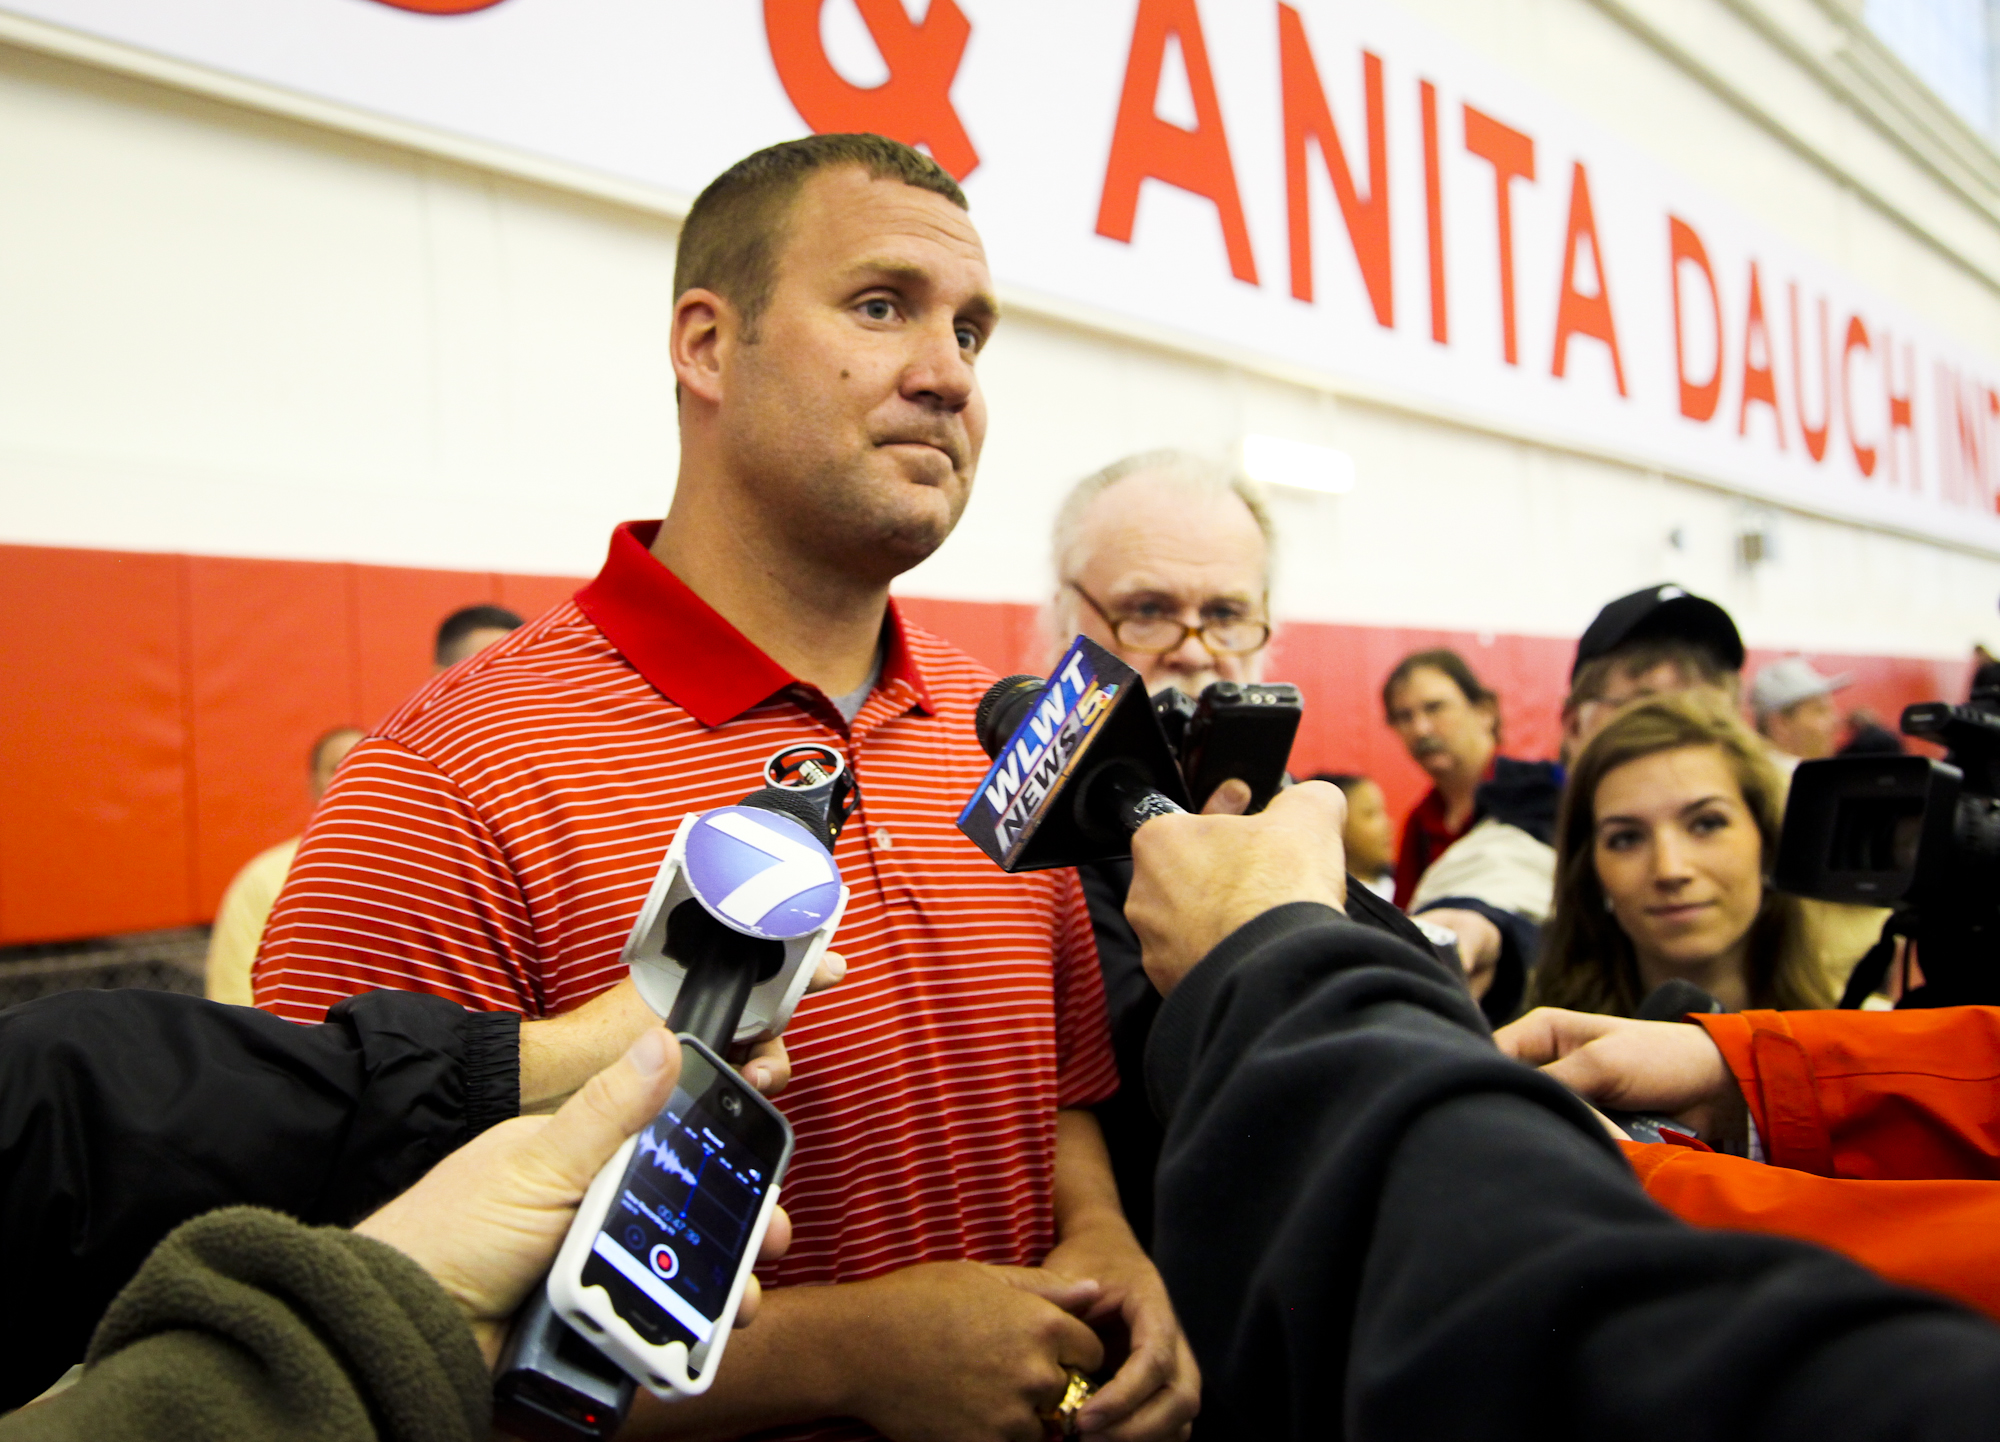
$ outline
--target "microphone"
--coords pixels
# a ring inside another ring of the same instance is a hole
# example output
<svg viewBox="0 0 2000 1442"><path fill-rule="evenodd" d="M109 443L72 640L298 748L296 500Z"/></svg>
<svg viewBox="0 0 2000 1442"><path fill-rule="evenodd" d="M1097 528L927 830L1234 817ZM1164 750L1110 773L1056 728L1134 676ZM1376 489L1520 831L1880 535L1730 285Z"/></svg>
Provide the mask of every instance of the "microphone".
<svg viewBox="0 0 2000 1442"><path fill-rule="evenodd" d="M1720 1002L1698 985L1683 978L1671 978L1656 987L1646 996L1636 1014L1636 1019L1650 1021L1683 1022L1690 1013L1716 1013L1724 1010Z"/></svg>
<svg viewBox="0 0 2000 1442"><path fill-rule="evenodd" d="M849 898L830 851L854 803L854 785L839 754L826 746L787 747L766 762L766 786L735 804L688 816L678 828L622 953L642 997L673 1032L691 1035L721 1057L734 1043L783 1030L825 952ZM627 1417L637 1389L633 1379L555 1314L546 1284L532 1290L513 1328L495 1373L495 1421L516 1435L540 1442L594 1442L611 1436Z"/></svg>
<svg viewBox="0 0 2000 1442"><path fill-rule="evenodd" d="M1128 856L1130 835L1152 817L1189 810L1189 798L1178 762L1137 672L1085 636L1077 637L1048 681L1027 674L996 682L982 699L975 720L976 731L993 764L958 818L959 828L997 864L1011 873Z"/></svg>
<svg viewBox="0 0 2000 1442"><path fill-rule="evenodd" d="M780 750L765 766L766 785L737 804L690 816L681 824L622 950L642 999L676 1032L692 1034L721 1055L736 1043L781 1032L804 993L844 911L848 895L830 851L853 805L854 789L841 757L830 748L813 745Z"/></svg>

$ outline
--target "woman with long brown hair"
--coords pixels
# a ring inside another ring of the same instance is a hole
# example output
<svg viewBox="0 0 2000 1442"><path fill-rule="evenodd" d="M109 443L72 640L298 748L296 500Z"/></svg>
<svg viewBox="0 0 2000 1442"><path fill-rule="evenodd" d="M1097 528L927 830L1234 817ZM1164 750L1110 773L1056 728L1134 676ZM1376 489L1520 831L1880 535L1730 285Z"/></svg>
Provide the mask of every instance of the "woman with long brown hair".
<svg viewBox="0 0 2000 1442"><path fill-rule="evenodd" d="M1799 902L1768 885L1783 815L1784 786L1757 740L1735 716L1697 695L1683 694L1646 700L1617 715L1583 750L1568 781L1559 822L1556 899L1531 987L1530 1004L1631 1016L1654 988L1673 977L1692 981L1730 1008L1830 1008L1834 999L1813 954Z"/></svg>

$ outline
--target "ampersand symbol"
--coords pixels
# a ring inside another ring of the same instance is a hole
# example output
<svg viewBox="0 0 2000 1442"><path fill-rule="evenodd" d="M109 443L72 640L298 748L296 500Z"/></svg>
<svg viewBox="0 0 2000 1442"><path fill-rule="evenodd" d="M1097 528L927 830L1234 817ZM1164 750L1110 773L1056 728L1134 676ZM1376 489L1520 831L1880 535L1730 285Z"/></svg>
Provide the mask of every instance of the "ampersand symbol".
<svg viewBox="0 0 2000 1442"><path fill-rule="evenodd" d="M922 24L912 23L900 0L855 0L856 6L890 72L890 79L876 87L855 87L834 69L820 41L820 16L825 0L764 0L768 44L778 75L798 113L816 133L871 132L914 146L922 143L945 170L960 181L976 167L980 159L949 98L970 32L970 24L953 0L931 0Z"/></svg>
<svg viewBox="0 0 2000 1442"><path fill-rule="evenodd" d="M378 0L376 2L402 10L431 15L455 15L472 13L499 4L502 0Z"/></svg>

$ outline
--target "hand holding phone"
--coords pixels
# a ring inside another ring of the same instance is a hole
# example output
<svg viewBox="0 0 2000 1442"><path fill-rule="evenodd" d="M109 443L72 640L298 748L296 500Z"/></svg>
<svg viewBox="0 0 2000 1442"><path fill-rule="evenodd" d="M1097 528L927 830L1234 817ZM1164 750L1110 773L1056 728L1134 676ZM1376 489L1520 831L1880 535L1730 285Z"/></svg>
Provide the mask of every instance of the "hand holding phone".
<svg viewBox="0 0 2000 1442"><path fill-rule="evenodd" d="M666 1106L606 1164L587 1193L549 1276L548 1296L556 1315L657 1396L698 1395L711 1384L778 1197L780 1179L793 1151L793 1132L783 1117L704 1043L683 1034L681 1078Z"/></svg>

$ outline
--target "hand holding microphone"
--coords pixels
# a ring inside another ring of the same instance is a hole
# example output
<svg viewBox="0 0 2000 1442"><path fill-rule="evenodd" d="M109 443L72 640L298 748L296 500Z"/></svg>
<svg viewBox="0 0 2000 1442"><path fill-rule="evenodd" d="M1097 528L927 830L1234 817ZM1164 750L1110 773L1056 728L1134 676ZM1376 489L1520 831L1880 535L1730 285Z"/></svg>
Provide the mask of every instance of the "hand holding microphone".
<svg viewBox="0 0 2000 1442"><path fill-rule="evenodd" d="M687 817L678 828L626 945L630 990L680 1038L680 1081L650 1121L606 1159L581 1200L544 1287L532 1293L503 1355L496 1385L496 1417L511 1431L539 1442L608 1436L624 1419L638 1381L659 1396L698 1394L711 1384L735 1319L757 1296L752 1270L778 1211L775 1198L794 1145L790 1125L723 1059L735 1046L780 1033L797 1002L820 972L848 894L830 852L853 796L834 752L795 767L783 751L765 768L769 785L742 802ZM630 995L606 1005L616 1017L633 1009Z"/></svg>
<svg viewBox="0 0 2000 1442"><path fill-rule="evenodd" d="M1239 927L1276 906L1305 901L1345 910L1346 876L1341 838L1346 801L1339 789L1325 782L1305 782L1282 791L1263 812L1253 816L1213 815L1167 817L1146 826L1132 837L1133 881L1124 910L1141 944L1144 969L1156 988L1166 995L1220 942Z"/></svg>
<svg viewBox="0 0 2000 1442"><path fill-rule="evenodd" d="M979 738L994 764L961 813L959 828L1006 871L1034 870L1124 857L1136 830L1153 819L1197 810L1254 810L1278 790L1301 713L1297 690L1289 685L1214 684L1194 702L1172 690L1149 698L1137 673L1109 652L1079 635L1049 679L1015 675L993 685L981 702L975 722Z"/></svg>

